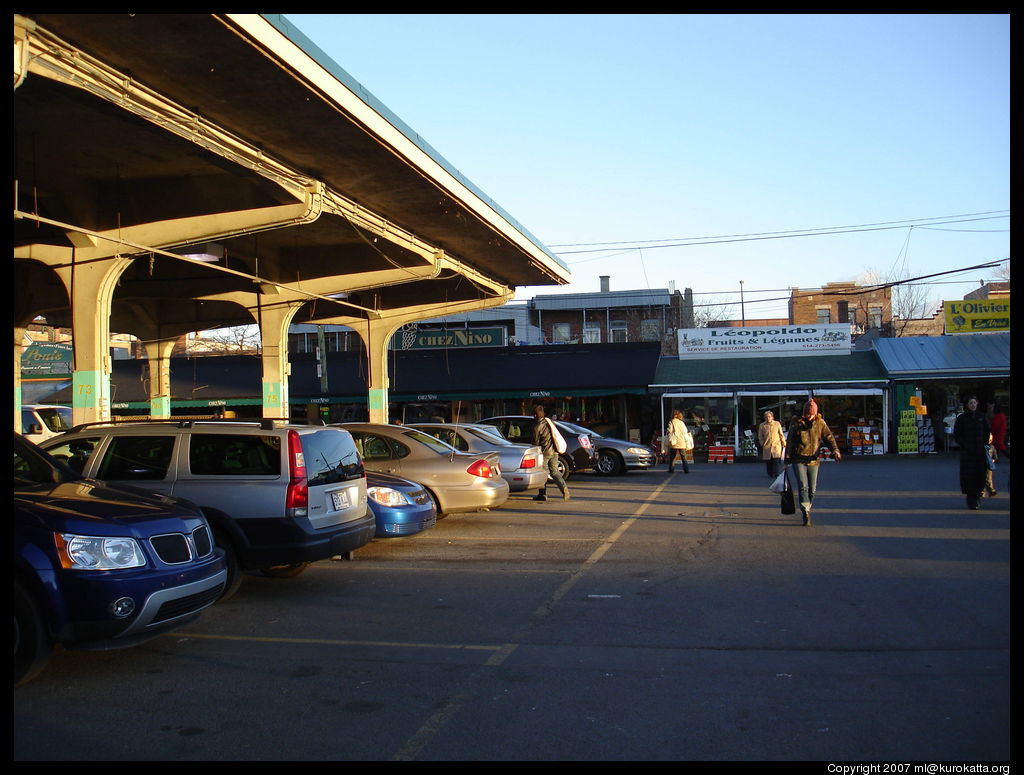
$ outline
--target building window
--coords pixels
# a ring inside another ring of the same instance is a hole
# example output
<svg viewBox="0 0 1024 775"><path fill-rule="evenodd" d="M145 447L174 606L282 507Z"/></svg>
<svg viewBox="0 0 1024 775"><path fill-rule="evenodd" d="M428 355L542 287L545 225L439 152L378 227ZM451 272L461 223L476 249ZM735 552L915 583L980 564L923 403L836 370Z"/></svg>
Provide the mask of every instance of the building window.
<svg viewBox="0 0 1024 775"><path fill-rule="evenodd" d="M628 342L628 325L626 321L618 320L620 321L611 321L610 340L611 342L622 343Z"/></svg>
<svg viewBox="0 0 1024 775"><path fill-rule="evenodd" d="M831 312L830 308L816 308L816 322L819 324L827 324L831 322Z"/></svg>
<svg viewBox="0 0 1024 775"><path fill-rule="evenodd" d="M878 306L871 306L869 309L869 327L874 328L881 328L882 324L882 307Z"/></svg>
<svg viewBox="0 0 1024 775"><path fill-rule="evenodd" d="M570 324L568 323L556 323L552 325L552 341L555 343L567 343L570 339L571 333Z"/></svg>
<svg viewBox="0 0 1024 775"><path fill-rule="evenodd" d="M583 339L584 343L601 343L601 327L599 323L587 322L584 326L584 335Z"/></svg>
<svg viewBox="0 0 1024 775"><path fill-rule="evenodd" d="M661 337L661 321L658 319L645 319L641 321L641 339L644 341L660 341Z"/></svg>

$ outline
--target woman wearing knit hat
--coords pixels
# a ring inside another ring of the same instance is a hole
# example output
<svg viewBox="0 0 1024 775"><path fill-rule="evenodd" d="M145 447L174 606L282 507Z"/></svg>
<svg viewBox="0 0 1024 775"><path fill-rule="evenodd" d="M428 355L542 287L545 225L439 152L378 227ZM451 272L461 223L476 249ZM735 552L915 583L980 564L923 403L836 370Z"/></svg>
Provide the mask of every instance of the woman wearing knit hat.
<svg viewBox="0 0 1024 775"><path fill-rule="evenodd" d="M804 526L811 526L810 513L816 491L819 468L819 450L823 444L829 446L836 461L842 460L836 440L824 420L818 412L817 403L812 399L805 403L802 415L794 420L789 429L786 448L786 460L794 466L799 486L799 499Z"/></svg>

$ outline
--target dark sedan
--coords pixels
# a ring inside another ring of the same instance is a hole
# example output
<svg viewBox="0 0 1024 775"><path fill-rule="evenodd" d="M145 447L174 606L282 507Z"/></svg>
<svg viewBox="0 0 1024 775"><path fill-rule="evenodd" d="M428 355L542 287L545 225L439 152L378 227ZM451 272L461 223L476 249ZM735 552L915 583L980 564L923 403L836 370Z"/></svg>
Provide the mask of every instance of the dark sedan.
<svg viewBox="0 0 1024 775"><path fill-rule="evenodd" d="M580 471L596 469L598 457L591 432L575 428L557 419L555 422L566 442L566 452L559 455L558 467L561 475L566 478ZM533 444L533 431L535 418L531 416L499 416L480 420L478 424L496 426L506 439L515 443Z"/></svg>
<svg viewBox="0 0 1024 775"><path fill-rule="evenodd" d="M598 454L597 473L604 475L616 475L632 470L647 470L655 465L657 457L653 449L639 443L604 436L596 432L568 422L561 423L579 434L585 433L589 434Z"/></svg>

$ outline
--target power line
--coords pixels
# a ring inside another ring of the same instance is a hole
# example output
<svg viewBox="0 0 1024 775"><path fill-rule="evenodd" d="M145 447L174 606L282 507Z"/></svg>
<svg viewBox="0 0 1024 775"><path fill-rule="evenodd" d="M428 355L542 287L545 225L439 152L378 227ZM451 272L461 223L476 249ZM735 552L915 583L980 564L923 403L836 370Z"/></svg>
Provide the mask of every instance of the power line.
<svg viewBox="0 0 1024 775"><path fill-rule="evenodd" d="M559 251L557 255L574 255L604 252L615 250L622 252L639 249L643 246L649 249L672 247L686 247L700 245L790 238L871 231L890 230L911 227L924 228L951 223L960 223L1009 217L1009 211L991 211L987 212L900 221L881 222L870 224L783 231L654 240L642 240L615 242L550 244L548 248L565 247L589 247L585 250ZM610 247L593 247L605 244ZM623 245L632 245L623 250Z"/></svg>

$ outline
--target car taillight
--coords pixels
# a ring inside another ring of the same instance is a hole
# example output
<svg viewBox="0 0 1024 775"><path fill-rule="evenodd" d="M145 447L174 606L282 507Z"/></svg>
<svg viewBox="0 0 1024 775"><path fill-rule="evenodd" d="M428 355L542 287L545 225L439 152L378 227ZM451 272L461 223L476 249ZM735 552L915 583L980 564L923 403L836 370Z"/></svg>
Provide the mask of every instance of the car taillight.
<svg viewBox="0 0 1024 775"><path fill-rule="evenodd" d="M493 467L489 462L483 459L479 459L468 467L467 472L473 475L485 478L491 478L498 473L497 467Z"/></svg>
<svg viewBox="0 0 1024 775"><path fill-rule="evenodd" d="M537 465L537 461L535 457L531 456L527 457L524 457L519 468L523 469L527 469L535 467Z"/></svg>
<svg viewBox="0 0 1024 775"><path fill-rule="evenodd" d="M308 491L306 470L300 437L296 431L288 430L288 448L289 482L286 495L286 514L290 517L307 516L308 511Z"/></svg>

